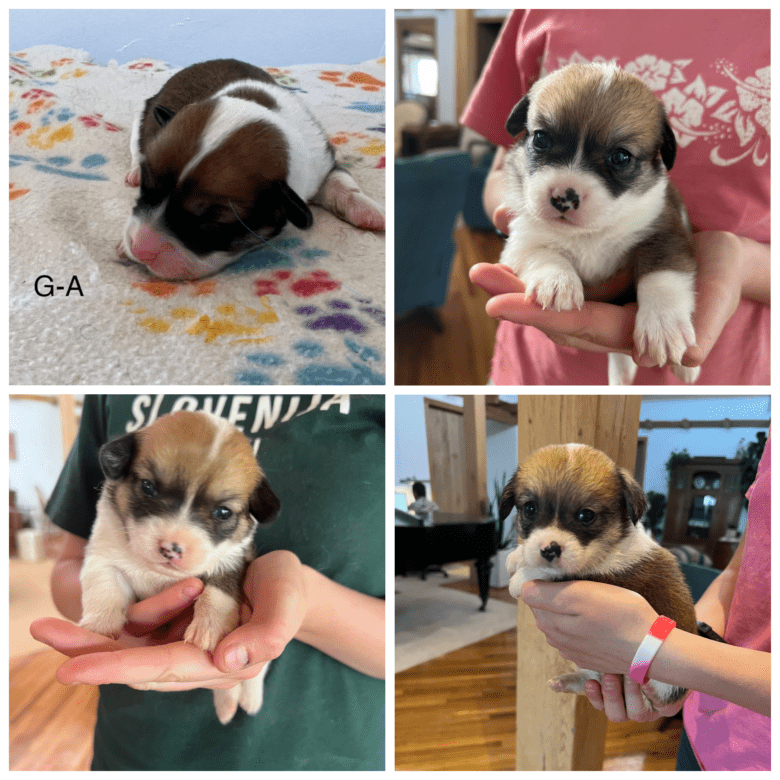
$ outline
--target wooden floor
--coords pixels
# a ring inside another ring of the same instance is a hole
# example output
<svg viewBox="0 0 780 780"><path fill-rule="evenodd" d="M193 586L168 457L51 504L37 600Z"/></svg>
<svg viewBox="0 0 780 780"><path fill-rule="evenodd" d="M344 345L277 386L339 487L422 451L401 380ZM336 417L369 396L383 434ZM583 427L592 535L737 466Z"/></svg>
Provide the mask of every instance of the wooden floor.
<svg viewBox="0 0 780 780"><path fill-rule="evenodd" d="M395 764L397 770L515 770L516 659L517 647L516 630L510 630L397 674L395 680ZM660 721L647 724L607 724L604 770L625 771L635 769L673 771L681 729L680 720L674 720L662 726ZM489 598L514 601L506 589L491 589ZM476 592L476 587L467 581L446 586Z"/></svg>
<svg viewBox="0 0 780 780"><path fill-rule="evenodd" d="M497 322L486 315L484 308L489 296L485 291L471 284L467 277L469 268L479 262L497 262L504 240L490 232L474 230L464 226L456 229L455 236L458 250L452 264L447 301L437 311L444 327L443 332L437 332L419 317L411 317L397 321L395 331L395 382L399 385L485 385L488 380Z"/></svg>
<svg viewBox="0 0 780 780"><path fill-rule="evenodd" d="M55 669L67 659L52 649L40 652L11 660L9 682L9 769L14 770L88 770L91 759L93 734L98 693L97 688L90 686L63 686L55 680Z"/></svg>

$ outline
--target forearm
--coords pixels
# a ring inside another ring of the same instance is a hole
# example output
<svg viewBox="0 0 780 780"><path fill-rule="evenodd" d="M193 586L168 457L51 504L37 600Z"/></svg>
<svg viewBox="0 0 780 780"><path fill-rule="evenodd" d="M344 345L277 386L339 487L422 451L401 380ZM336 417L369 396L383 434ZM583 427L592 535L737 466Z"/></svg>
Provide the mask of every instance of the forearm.
<svg viewBox="0 0 780 780"><path fill-rule="evenodd" d="M742 297L770 306L770 245L757 242L747 238L739 237L742 251Z"/></svg>
<svg viewBox="0 0 780 780"><path fill-rule="evenodd" d="M52 571L51 580L51 592L55 605L62 615L73 622L78 622L81 618L81 587L79 578L82 560L66 559L57 561Z"/></svg>
<svg viewBox="0 0 780 780"><path fill-rule="evenodd" d="M771 699L771 654L712 641L675 628L661 647L652 663L650 671L652 679L691 689L741 706L770 717Z"/></svg>
<svg viewBox="0 0 780 780"><path fill-rule="evenodd" d="M385 674L385 602L381 599L368 596L336 583L308 566L302 566L307 604L306 615L296 638L349 666L367 675L382 679Z"/></svg>

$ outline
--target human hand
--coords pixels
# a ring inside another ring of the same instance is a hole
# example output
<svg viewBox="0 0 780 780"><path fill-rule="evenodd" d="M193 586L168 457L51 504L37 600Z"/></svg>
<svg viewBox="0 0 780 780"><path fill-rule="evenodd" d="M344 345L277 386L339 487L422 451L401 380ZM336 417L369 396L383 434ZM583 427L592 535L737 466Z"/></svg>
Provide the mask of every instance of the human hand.
<svg viewBox="0 0 780 780"><path fill-rule="evenodd" d="M613 722L623 722L629 720L637 722L647 722L675 715L683 706L687 693L676 702L664 705L658 701L652 684L641 685L631 678L626 676L607 673L603 675L601 684L596 680L585 681L585 694L594 708L604 711L608 719Z"/></svg>
<svg viewBox="0 0 780 780"><path fill-rule="evenodd" d="M631 283L631 276L624 270L600 285L585 288L586 301L581 310L561 311L543 310L532 299L525 296L525 287L505 265L477 264L470 269L470 280L487 290L493 296L485 307L489 316L535 327L557 344L598 352L620 352L631 354L638 365L653 365L650 356L639 356L634 348L633 335L637 305L633 303L617 306L607 302L626 290ZM743 242L733 234L722 231L704 231L694 234L697 264L696 309L692 318L697 343L687 349L681 361L684 366L694 367L703 363L740 301L743 275ZM503 204L494 213L493 220L500 231L507 233L512 215Z"/></svg>
<svg viewBox="0 0 780 780"><path fill-rule="evenodd" d="M244 592L247 602L242 605L240 626L223 639L212 654L183 641L184 632L192 616L192 598L188 600L182 594L193 584L199 593L203 586L199 580L187 580L133 606L128 611L128 622L119 638L114 640L95 634L65 621L52 618L35 621L31 627L32 636L71 657L57 671L57 679L64 684L82 683L96 685L114 683L125 684L141 690L176 691L197 688L228 688L257 675L268 661L277 657L299 629L306 611L306 599L300 562L294 554L284 551L275 551L255 560L249 567L244 583Z"/></svg>
<svg viewBox="0 0 780 780"><path fill-rule="evenodd" d="M628 674L631 662L639 645L658 615L645 599L633 591L607 584L587 581L551 582L532 580L521 586L520 599L530 607L535 617L537 626L545 635L547 642L565 658L583 669L609 673Z"/></svg>

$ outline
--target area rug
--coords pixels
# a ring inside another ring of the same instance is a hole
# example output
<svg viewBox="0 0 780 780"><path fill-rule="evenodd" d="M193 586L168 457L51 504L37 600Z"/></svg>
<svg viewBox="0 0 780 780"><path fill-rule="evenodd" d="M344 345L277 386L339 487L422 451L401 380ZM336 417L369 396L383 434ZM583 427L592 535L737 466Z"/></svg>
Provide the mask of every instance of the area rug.
<svg viewBox="0 0 780 780"><path fill-rule="evenodd" d="M479 612L480 600L477 595L441 586L455 580L451 577L445 579L440 575L432 574L424 581L413 575L395 578L395 671L399 672L515 627L517 623L517 608L515 604L489 599L485 612Z"/></svg>
<svg viewBox="0 0 780 780"><path fill-rule="evenodd" d="M155 280L142 265L117 263L114 249L137 193L123 184L130 162L129 137L134 112L177 70L161 61L142 59L124 65L95 63L86 52L54 46L38 46L10 55L10 382L17 385L194 384L218 385L329 384L371 385L384 383L385 333L385 234L358 230L318 207L313 207L314 227L304 231L290 226L267 246L246 254L240 262L204 280L177 283ZM350 172L369 196L384 204L385 104L385 64L383 58L349 66L331 65L276 68L261 62L280 83L302 93L336 147L337 162Z"/></svg>

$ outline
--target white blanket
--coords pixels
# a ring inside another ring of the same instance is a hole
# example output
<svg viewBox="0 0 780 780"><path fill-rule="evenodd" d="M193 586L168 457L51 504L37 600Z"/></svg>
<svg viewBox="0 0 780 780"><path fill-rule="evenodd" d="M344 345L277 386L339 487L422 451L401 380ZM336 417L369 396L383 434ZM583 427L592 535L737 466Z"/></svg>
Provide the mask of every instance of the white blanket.
<svg viewBox="0 0 780 780"><path fill-rule="evenodd" d="M174 71L161 61L140 60L121 66L95 64L85 52L53 46L38 46L11 55L10 112L10 382L19 385L209 384L379 384L384 382L385 320L385 235L358 230L316 206L314 226L305 232L289 226L267 246L248 253L240 262L207 279L177 283L155 280L144 267L115 261L115 246L137 194L122 183L129 167L129 138L133 115ZM277 69L260 62L284 85L300 90L328 132L341 165L349 170L369 196L384 204L385 104L384 59L353 66L301 66Z"/></svg>

